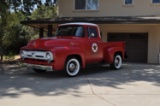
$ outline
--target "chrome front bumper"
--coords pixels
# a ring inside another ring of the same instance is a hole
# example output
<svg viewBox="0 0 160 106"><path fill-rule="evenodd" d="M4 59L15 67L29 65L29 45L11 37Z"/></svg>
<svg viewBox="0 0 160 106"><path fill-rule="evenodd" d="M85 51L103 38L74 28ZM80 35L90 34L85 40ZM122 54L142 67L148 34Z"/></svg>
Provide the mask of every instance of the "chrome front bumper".
<svg viewBox="0 0 160 106"><path fill-rule="evenodd" d="M30 64L26 63L26 64L29 68L36 69L44 70L49 71L54 71L52 67L52 66L39 65L34 64Z"/></svg>

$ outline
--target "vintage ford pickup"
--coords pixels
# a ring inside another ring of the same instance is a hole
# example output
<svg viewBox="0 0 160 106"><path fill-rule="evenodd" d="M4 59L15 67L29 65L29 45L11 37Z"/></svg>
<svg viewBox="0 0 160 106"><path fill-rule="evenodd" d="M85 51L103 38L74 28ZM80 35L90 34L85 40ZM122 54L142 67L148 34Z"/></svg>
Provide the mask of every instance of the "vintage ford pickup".
<svg viewBox="0 0 160 106"><path fill-rule="evenodd" d="M77 75L81 69L84 69L87 65L99 63L103 63L110 64L111 68L117 70L121 68L125 53L125 43L123 42L102 42L100 32L98 25L90 23L65 23L67 24L62 24L58 25L57 32L55 37L51 37L41 38L34 40L30 41L26 46L22 47L20 51L21 61L28 64L28 65L32 67L34 71L38 73L42 73L46 71L52 71L63 70L65 71L67 75L72 77Z"/></svg>

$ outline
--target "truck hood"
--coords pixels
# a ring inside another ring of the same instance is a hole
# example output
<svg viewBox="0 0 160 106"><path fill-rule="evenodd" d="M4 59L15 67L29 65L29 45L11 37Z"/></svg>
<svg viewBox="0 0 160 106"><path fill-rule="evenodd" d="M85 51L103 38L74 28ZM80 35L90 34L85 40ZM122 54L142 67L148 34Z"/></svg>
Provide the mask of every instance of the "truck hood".
<svg viewBox="0 0 160 106"><path fill-rule="evenodd" d="M27 44L28 45L21 49L33 49L46 50L50 48L52 48L52 49L56 47L67 47L73 45L71 46L78 45L79 45L78 40L74 37L54 37L50 38L46 37L47 38L41 38L34 40L31 41Z"/></svg>

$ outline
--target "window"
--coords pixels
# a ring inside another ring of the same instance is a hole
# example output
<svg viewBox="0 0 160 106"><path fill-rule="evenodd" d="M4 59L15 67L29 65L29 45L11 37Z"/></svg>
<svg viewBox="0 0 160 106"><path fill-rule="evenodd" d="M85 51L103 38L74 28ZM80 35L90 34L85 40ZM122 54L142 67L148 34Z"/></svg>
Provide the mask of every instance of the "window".
<svg viewBox="0 0 160 106"><path fill-rule="evenodd" d="M89 27L88 30L88 37L91 38L97 38L98 36L97 30L98 29L94 28Z"/></svg>
<svg viewBox="0 0 160 106"><path fill-rule="evenodd" d="M66 26L60 26L57 31L57 34L55 35L60 36L71 36L80 37L84 37L84 31L83 26L75 25L69 25L71 26L68 25Z"/></svg>
<svg viewBox="0 0 160 106"><path fill-rule="evenodd" d="M84 33L83 28L84 27L80 26L76 28L75 35L77 37L83 37Z"/></svg>
<svg viewBox="0 0 160 106"><path fill-rule="evenodd" d="M99 0L75 0L75 10L98 10L99 6Z"/></svg>
<svg viewBox="0 0 160 106"><path fill-rule="evenodd" d="M160 0L152 0L152 3L160 3Z"/></svg>
<svg viewBox="0 0 160 106"><path fill-rule="evenodd" d="M125 5L132 5L133 4L133 0L125 0Z"/></svg>

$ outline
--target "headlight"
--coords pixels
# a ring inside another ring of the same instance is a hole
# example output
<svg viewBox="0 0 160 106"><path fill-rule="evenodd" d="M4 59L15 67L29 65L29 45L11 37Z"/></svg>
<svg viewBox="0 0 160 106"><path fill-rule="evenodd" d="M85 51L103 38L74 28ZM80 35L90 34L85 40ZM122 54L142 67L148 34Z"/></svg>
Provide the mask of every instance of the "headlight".
<svg viewBox="0 0 160 106"><path fill-rule="evenodd" d="M46 58L49 62L53 60L53 56L51 52L47 52L46 54Z"/></svg>
<svg viewBox="0 0 160 106"><path fill-rule="evenodd" d="M50 53L47 52L46 55L46 59L49 60L51 59L51 57Z"/></svg>
<svg viewBox="0 0 160 106"><path fill-rule="evenodd" d="M24 59L25 55L24 57L24 51L22 49L20 52L21 59Z"/></svg>

